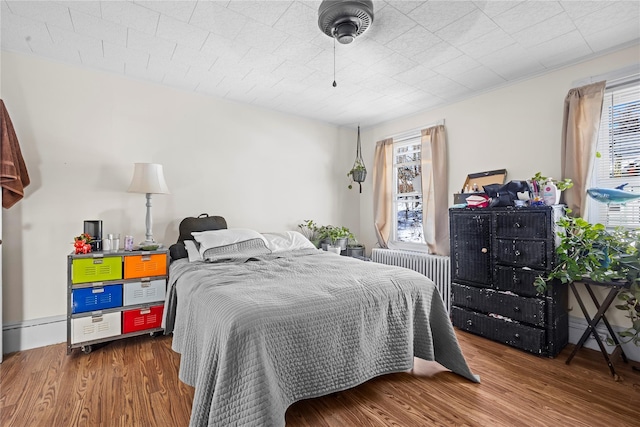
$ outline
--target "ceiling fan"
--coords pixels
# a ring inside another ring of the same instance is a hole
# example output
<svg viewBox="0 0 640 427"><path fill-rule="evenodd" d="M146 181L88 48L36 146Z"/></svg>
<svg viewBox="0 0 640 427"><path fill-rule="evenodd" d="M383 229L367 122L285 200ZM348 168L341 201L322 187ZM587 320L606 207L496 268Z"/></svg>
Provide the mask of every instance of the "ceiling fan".
<svg viewBox="0 0 640 427"><path fill-rule="evenodd" d="M319 7L318 16L318 24L320 29L327 35L333 38L342 44L349 44L358 36L365 32L373 22L374 18L373 7L373 2L370 0L349 0L345 1L327 0L323 0Z"/></svg>
<svg viewBox="0 0 640 427"><path fill-rule="evenodd" d="M356 37L364 33L374 21L373 4L372 0L349 0L345 1L333 0L323 0L319 7L318 14L318 25L322 32L334 39L334 79L332 86L337 87L335 76L335 40L342 44L349 44L353 42Z"/></svg>

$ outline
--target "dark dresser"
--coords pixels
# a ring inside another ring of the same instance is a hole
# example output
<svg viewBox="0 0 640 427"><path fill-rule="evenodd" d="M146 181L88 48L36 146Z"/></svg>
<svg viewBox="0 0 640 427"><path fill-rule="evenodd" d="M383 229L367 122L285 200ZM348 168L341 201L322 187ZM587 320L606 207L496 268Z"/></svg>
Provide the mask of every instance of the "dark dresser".
<svg viewBox="0 0 640 427"><path fill-rule="evenodd" d="M556 222L563 213L563 206L539 207L466 208L449 210L452 282L452 299L451 316L454 327L542 356L555 357L568 342L567 286L558 283L554 284L543 294L537 293L533 283L536 276L545 274L555 266Z"/></svg>

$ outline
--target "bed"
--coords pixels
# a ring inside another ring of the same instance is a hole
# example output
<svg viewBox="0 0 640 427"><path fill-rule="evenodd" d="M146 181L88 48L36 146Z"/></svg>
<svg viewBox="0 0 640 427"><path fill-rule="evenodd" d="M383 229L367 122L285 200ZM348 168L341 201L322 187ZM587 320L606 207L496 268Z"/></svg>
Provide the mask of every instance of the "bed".
<svg viewBox="0 0 640 427"><path fill-rule="evenodd" d="M411 369L414 356L437 363L473 382L479 382L479 378L471 372L463 356L441 297L432 281L419 273L407 269L364 261L318 250L298 232L260 233L242 229L227 230L224 220L218 230L192 232L193 240L185 232L171 249L172 256L163 324L167 333L173 333L172 348L181 355L179 373L180 380L195 388L190 426L284 426L286 409L294 402L351 388L379 375Z"/></svg>

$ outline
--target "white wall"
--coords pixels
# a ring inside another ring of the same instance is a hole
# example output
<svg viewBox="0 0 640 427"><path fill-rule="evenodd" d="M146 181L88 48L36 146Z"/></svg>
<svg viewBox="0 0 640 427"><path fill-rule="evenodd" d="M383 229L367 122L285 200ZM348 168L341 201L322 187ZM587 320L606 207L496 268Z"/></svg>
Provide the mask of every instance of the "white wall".
<svg viewBox="0 0 640 427"><path fill-rule="evenodd" d="M66 257L71 252L73 237L83 232L83 220L102 219L105 233L133 234L138 242L145 238L145 195L126 192L132 176L134 162L151 162L163 164L170 195L153 196L153 229L156 240L169 244L177 240L179 220L205 212L226 217L230 227L245 227L263 231L294 229L302 220L313 219L322 224L344 225L359 233L359 196L348 190L346 173L354 160L356 130L339 128L322 123L102 73L2 51L2 93L16 130L31 179L25 198L9 210L4 210L3 293L5 324L66 314Z"/></svg>
<svg viewBox="0 0 640 427"><path fill-rule="evenodd" d="M365 130L362 135L363 153L366 165L372 165L375 142L395 134L445 119L448 139L450 204L454 203L452 194L461 190L467 174L484 171L506 168L508 173L507 180L523 180L531 177L539 170L543 175L560 178L561 165L560 152L564 99L573 82L587 77L599 75L640 62L640 45L626 49L477 96L473 98L402 119L394 120ZM370 184L361 200L361 239L369 249L376 243L373 222L373 200ZM613 324L627 325L620 310L612 309ZM583 317L575 300L572 296L569 304L574 310L571 314L577 317Z"/></svg>

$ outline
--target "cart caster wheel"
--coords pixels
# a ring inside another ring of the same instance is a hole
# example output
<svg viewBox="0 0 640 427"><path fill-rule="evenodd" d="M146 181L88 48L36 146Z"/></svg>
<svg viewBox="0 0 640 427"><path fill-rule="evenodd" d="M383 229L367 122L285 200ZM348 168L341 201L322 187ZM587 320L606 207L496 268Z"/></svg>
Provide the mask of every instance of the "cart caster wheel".
<svg viewBox="0 0 640 427"><path fill-rule="evenodd" d="M88 346L82 346L81 349L84 354L87 354L91 353L92 349L92 346L90 345L86 345Z"/></svg>

